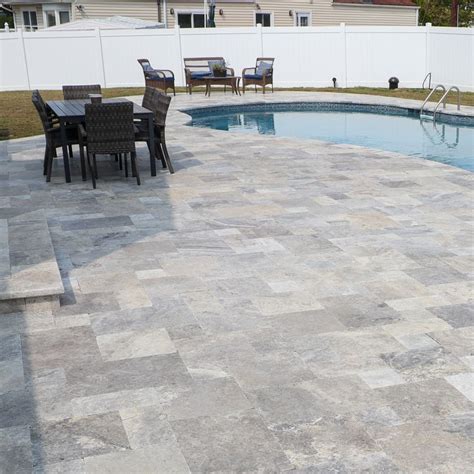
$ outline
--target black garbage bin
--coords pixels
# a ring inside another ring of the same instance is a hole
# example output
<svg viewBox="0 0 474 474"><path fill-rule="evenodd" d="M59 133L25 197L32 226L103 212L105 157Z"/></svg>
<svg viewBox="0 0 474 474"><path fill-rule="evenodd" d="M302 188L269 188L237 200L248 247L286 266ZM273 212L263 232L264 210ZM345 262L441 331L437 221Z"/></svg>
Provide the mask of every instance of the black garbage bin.
<svg viewBox="0 0 474 474"><path fill-rule="evenodd" d="M399 79L395 77L391 77L388 82L389 82L389 89L398 89Z"/></svg>

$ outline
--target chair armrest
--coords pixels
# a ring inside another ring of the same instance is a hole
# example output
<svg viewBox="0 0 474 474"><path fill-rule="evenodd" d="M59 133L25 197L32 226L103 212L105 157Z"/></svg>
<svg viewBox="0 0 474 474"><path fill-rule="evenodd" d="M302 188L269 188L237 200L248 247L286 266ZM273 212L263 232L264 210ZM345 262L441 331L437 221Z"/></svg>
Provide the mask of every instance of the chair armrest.
<svg viewBox="0 0 474 474"><path fill-rule="evenodd" d="M230 75L233 76L235 75L235 73L234 69L230 67L226 67L226 71L230 72Z"/></svg>
<svg viewBox="0 0 474 474"><path fill-rule="evenodd" d="M246 71L254 71L252 72L256 73L256 67L252 67L248 68L244 68L242 72L242 76L248 72Z"/></svg>
<svg viewBox="0 0 474 474"><path fill-rule="evenodd" d="M175 76L174 75L173 71L169 70L159 69L161 70L157 70L157 72L163 73L165 77L172 77L174 79Z"/></svg>

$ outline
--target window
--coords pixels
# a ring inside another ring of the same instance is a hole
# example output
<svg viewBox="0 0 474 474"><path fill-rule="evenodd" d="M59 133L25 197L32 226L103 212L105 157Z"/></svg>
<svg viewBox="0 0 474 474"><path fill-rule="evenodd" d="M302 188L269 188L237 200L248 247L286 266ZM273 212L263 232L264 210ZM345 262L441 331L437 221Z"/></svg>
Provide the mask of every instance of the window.
<svg viewBox="0 0 474 474"><path fill-rule="evenodd" d="M295 16L295 20L296 26L302 27L306 27L311 25L311 14L307 12L296 12Z"/></svg>
<svg viewBox="0 0 474 474"><path fill-rule="evenodd" d="M68 23L70 20L70 13L68 7L64 7L64 5L47 5L43 5L43 14L45 27L50 27L55 26L59 24Z"/></svg>
<svg viewBox="0 0 474 474"><path fill-rule="evenodd" d="M198 12L177 12L177 21L178 25L182 28L204 28L205 24L205 14Z"/></svg>
<svg viewBox="0 0 474 474"><path fill-rule="evenodd" d="M69 11L61 11L60 10L59 15L60 24L66 23L70 22L70 18Z"/></svg>
<svg viewBox="0 0 474 474"><path fill-rule="evenodd" d="M261 24L263 28L264 27L271 27L272 25L272 13L256 12L255 15L255 23L257 24Z"/></svg>
<svg viewBox="0 0 474 474"><path fill-rule="evenodd" d="M37 15L36 11L31 10L26 10L22 12L23 18L23 24L27 32L28 31L34 31L38 29Z"/></svg>
<svg viewBox="0 0 474 474"><path fill-rule="evenodd" d="M46 27L51 27L56 25L56 16L54 11L48 11L46 12L45 13Z"/></svg>

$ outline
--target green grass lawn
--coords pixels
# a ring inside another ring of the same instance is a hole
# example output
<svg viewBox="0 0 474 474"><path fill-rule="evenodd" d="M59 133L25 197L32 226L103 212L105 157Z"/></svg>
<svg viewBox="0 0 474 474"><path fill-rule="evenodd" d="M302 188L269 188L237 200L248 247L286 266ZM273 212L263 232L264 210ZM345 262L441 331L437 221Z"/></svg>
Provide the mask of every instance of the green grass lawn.
<svg viewBox="0 0 474 474"><path fill-rule="evenodd" d="M37 113L32 104L30 91L16 91L14 92L0 92L0 139L25 137L42 134L42 128ZM325 92L349 93L373 95L422 100L426 97L428 91L420 89L401 89L391 90L379 88L371 88L360 87L347 89L321 88L310 88L276 89L290 91ZM143 88L115 88L111 89L103 89L103 97L116 97L143 94ZM62 99L62 91L41 91L44 100ZM474 93L464 92L461 95L461 103L465 105L474 106ZM448 103L456 103L456 97L454 93L448 97ZM433 96L433 100L438 100L442 96L438 93ZM176 92L184 92L184 88L178 88ZM195 93L203 93L203 89L197 89ZM249 94L254 93L249 90Z"/></svg>

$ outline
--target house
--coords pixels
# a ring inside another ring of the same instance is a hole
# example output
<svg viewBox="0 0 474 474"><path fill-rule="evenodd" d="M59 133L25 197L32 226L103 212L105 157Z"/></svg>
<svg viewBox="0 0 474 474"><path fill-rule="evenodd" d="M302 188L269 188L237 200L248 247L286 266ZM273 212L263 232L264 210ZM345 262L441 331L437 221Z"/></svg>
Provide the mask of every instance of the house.
<svg viewBox="0 0 474 474"><path fill-rule="evenodd" d="M418 8L412 0L289 0L285 1L273 0L216 0L215 21L217 27L254 26L259 23L264 27L271 26L289 27L294 26L326 26L337 25L343 22L349 25L379 25L416 26L418 22ZM15 25L30 30L53 26L79 19L98 19L117 15L153 21L162 22L168 27L174 27L177 23L183 28L200 28L205 26L206 0L26 0L9 0L14 13Z"/></svg>

